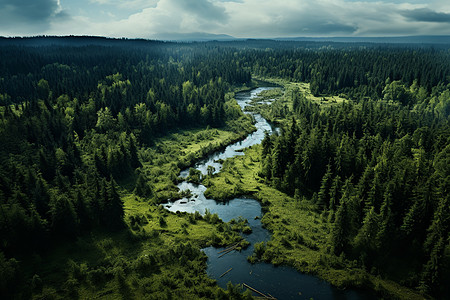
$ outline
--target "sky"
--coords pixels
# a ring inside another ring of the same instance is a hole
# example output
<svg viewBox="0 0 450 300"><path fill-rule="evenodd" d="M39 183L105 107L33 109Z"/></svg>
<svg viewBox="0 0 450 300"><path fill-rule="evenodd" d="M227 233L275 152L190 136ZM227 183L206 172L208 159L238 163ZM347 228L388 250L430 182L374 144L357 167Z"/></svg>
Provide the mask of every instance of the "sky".
<svg viewBox="0 0 450 300"><path fill-rule="evenodd" d="M450 0L316 0L0 0L0 36L71 35L89 35L115 37L158 39L169 39L174 35L194 33L224 34L239 38L313 37L366 37L428 35L450 35Z"/></svg>

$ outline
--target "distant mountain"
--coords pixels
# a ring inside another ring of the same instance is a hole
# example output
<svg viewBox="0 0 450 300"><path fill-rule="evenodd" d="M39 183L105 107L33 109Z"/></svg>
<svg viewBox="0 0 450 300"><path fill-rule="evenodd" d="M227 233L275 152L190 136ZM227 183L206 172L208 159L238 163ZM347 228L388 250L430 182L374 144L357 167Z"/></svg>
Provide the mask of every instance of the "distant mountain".
<svg viewBox="0 0 450 300"><path fill-rule="evenodd" d="M193 33L169 33L159 34L154 37L159 40L174 41L197 41L201 42L206 41L211 41L215 40L220 41L228 41L237 40L239 39L232 36L224 34L213 34L201 32L195 32Z"/></svg>
<svg viewBox="0 0 450 300"><path fill-rule="evenodd" d="M415 36L393 37L296 37L265 39L243 39L224 34L194 33L183 34L177 33L168 33L149 39L142 39L114 38L91 36L46 36L24 37L0 37L0 46L4 45L39 46L48 46L52 45L63 46L87 46L91 45L102 46L116 46L120 45L138 47L172 43L175 42L202 42L219 43L223 46L263 48L271 47L274 48L297 47L317 48L325 45L329 45L335 47L343 47L363 45L368 46L380 44L390 45L394 47L401 47L408 45L415 47L428 47L432 46L446 48L450 48L450 36Z"/></svg>
<svg viewBox="0 0 450 300"><path fill-rule="evenodd" d="M393 44L391 43L420 44L450 44L450 36L446 35L444 36L410 36L388 37L299 37L281 38L277 38L274 40L287 41L304 41L327 42L355 43L386 43Z"/></svg>

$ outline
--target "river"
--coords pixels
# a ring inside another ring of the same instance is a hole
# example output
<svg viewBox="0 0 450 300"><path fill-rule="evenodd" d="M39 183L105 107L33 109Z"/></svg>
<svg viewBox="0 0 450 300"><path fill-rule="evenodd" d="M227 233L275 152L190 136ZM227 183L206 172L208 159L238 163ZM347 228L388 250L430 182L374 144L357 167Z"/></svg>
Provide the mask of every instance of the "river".
<svg viewBox="0 0 450 300"><path fill-rule="evenodd" d="M212 199L208 199L204 196L205 186L182 181L178 186L180 190L191 190L193 196L163 205L169 210L174 212L178 211L194 213L196 211L204 215L206 208L212 213L216 213L225 223L240 216L248 220L252 233L243 237L252 244L248 248L240 252L234 251L219 258L219 253L223 248L208 247L202 250L208 255L207 274L216 280L221 287L226 288L226 284L230 281L234 284L240 284L244 283L264 293L279 299L376 299L371 293L354 290L341 290L316 277L301 273L291 267L283 266L276 266L266 263L250 264L246 258L253 253L253 245L258 242L270 240L270 234L261 224L262 211L260 203L254 199L243 197L239 197L226 202L219 202ZM249 135L243 140L227 146L225 150L219 151L196 163L194 167L206 175L208 166L213 166L218 173L222 166L219 161L239 155L244 155L242 149L261 143L267 130L270 134L277 129L272 126L259 114L247 112L255 118L257 130ZM236 99L242 110L261 92L272 87L262 87L246 92L236 93ZM186 169L179 173L181 177L186 178L190 170ZM222 277L219 276L232 267L230 272Z"/></svg>

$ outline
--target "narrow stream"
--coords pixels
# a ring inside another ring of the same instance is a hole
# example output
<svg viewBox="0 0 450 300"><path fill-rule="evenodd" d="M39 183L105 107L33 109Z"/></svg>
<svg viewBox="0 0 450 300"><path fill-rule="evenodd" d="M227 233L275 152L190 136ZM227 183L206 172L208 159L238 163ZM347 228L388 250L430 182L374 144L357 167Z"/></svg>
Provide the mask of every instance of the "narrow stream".
<svg viewBox="0 0 450 300"><path fill-rule="evenodd" d="M210 277L216 279L221 287L226 288L226 284L230 281L234 284L240 284L244 283L264 293L269 294L278 299L375 299L372 293L353 290L339 290L328 283L316 277L301 273L290 267L284 266L277 267L267 263L250 264L246 258L253 253L253 245L258 242L270 240L270 233L263 228L260 220L262 216L261 206L259 202L251 198L241 197L225 202L219 202L212 199L207 199L204 195L206 187L202 185L197 185L185 181L177 185L181 191L189 189L192 193L192 197L179 200L163 205L169 210L174 212L178 211L194 213L196 211L204 215L206 208L212 213L216 213L225 222L241 217L247 219L252 230L251 234L243 236L252 244L246 249L240 252L234 251L219 258L219 252L225 248L208 247L202 250L208 255L207 272ZM266 131L272 133L275 129L260 114L251 113L255 119L257 130L251 134L244 140L230 145L223 151L214 153L196 164L195 168L199 170L206 176L208 166L213 166L218 173L222 166L219 161L238 155L245 155L239 150L261 143ZM269 87L261 87L248 92L243 92L236 94L236 100L243 110L262 90L273 89ZM180 172L180 177L187 178L189 169ZM223 277L219 276L232 267L233 269Z"/></svg>

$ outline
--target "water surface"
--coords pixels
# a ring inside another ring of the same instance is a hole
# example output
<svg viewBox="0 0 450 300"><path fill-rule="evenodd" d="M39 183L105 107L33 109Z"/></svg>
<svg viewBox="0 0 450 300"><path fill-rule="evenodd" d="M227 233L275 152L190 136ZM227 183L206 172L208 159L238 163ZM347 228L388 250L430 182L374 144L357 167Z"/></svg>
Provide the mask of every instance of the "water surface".
<svg viewBox="0 0 450 300"><path fill-rule="evenodd" d="M244 283L266 294L270 294L278 299L367 299L376 299L372 294L354 290L340 290L328 283L316 277L301 273L290 267L284 266L276 266L266 263L250 264L247 259L253 252L254 243L270 241L270 234L261 224L262 211L260 203L254 199L243 197L239 197L226 202L221 202L205 198L204 193L207 187L183 181L178 186L180 190L190 190L193 196L189 198L185 198L163 205L169 210L174 212L179 211L192 213L197 212L204 214L206 209L212 213L216 213L225 222L241 217L247 219L252 230L250 234L243 237L252 244L242 252L233 251L219 258L224 248L207 247L203 250L208 257L207 268L207 274L216 280L221 287L225 288L229 280L234 284L240 284ZM246 111L255 118L257 130L241 141L229 145L223 151L219 151L196 163L194 167L206 175L208 166L213 166L218 173L222 167L221 160L245 154L240 150L261 143L265 135L265 131L271 133L276 129L267 122L261 115ZM271 89L270 87L261 87L248 92L237 93L236 99L241 108L245 108L257 94L264 90ZM184 178L188 177L189 169L181 171L180 176ZM219 277L231 267L231 271L222 277ZM266 98L263 103L271 103Z"/></svg>

